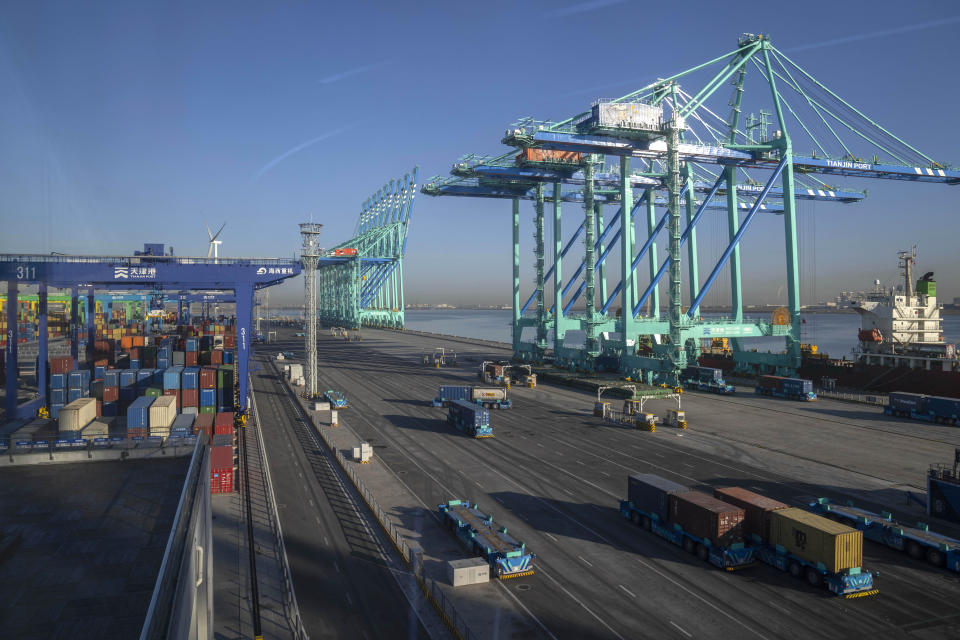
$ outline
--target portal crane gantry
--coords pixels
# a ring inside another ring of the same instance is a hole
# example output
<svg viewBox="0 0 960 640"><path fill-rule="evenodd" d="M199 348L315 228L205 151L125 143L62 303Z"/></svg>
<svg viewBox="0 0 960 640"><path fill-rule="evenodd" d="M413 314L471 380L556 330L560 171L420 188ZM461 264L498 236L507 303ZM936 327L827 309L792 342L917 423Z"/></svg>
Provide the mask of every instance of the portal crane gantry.
<svg viewBox="0 0 960 640"><path fill-rule="evenodd" d="M676 384L680 370L699 356L699 338L730 337L738 368L792 374L800 364L800 313L797 202L803 200L849 203L863 201L867 192L834 185L834 176L948 184L960 184L960 171L925 154L870 119L775 48L766 35L743 34L736 49L686 71L655 81L621 98L594 103L589 110L560 121L524 119L513 124L500 141L514 149L495 156L469 155L456 162L449 178L435 178L423 187L424 194L511 199L512 203L513 253L513 347L515 359L538 362L546 358L548 332L554 331L553 361L560 366L589 370L614 368L635 379ZM789 323L749 319L743 316L740 243L757 214L765 211L783 215ZM727 245L705 279L700 279L696 226L706 211L715 208L727 210ZM534 293L521 306L519 260L519 201L534 201L536 282ZM725 318L701 319L698 308L721 272L730 268L731 314ZM562 202L583 203L583 220L567 244L562 243ZM782 354L744 351L740 338L784 336L787 348ZM606 295L605 258L619 239L619 283ZM564 285L561 262L580 236L584 241L582 261ZM545 267L545 204L554 203L552 267ZM645 209L648 238L636 252L634 218ZM661 319L658 283L666 275L670 312ZM586 333L585 345L564 346L564 335L572 329ZM649 282L641 292L637 267L645 257L649 264ZM657 237L665 232L668 245L666 261L657 261ZM604 228L602 206L617 204L619 210ZM717 104L718 90L727 85L734 89L729 102ZM546 304L546 280L553 277L553 306ZM533 343L521 339L525 327L537 329ZM682 272L682 249L687 248L686 284ZM596 272L600 272L600 297L594 296ZM653 346L641 352L637 347L644 338ZM573 310L583 292L585 310ZM537 312L527 312L535 301Z"/></svg>

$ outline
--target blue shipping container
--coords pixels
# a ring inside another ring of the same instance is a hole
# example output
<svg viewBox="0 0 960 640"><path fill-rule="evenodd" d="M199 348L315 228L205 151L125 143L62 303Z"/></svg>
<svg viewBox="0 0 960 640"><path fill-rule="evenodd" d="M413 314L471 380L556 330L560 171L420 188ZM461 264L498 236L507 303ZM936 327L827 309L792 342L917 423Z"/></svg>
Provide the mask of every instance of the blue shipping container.
<svg viewBox="0 0 960 640"><path fill-rule="evenodd" d="M67 395L66 390L61 388L56 389L50 389L49 402L52 404L65 404Z"/></svg>
<svg viewBox="0 0 960 640"><path fill-rule="evenodd" d="M119 375L119 385L121 388L135 386L136 382L137 372L134 370L120 370Z"/></svg>
<svg viewBox="0 0 960 640"><path fill-rule="evenodd" d="M471 401L471 391L472 387L468 386L440 386L438 396L443 401L462 400Z"/></svg>
<svg viewBox="0 0 960 640"><path fill-rule="evenodd" d="M135 370L139 370L141 361L140 359L129 358L129 369Z"/></svg>
<svg viewBox="0 0 960 640"><path fill-rule="evenodd" d="M216 389L200 389L199 402L201 407L210 406L216 406L217 400Z"/></svg>
<svg viewBox="0 0 960 640"><path fill-rule="evenodd" d="M934 396L932 397L927 397L925 411L938 417L945 418L953 418L960 417L960 399L955 398L939 397Z"/></svg>
<svg viewBox="0 0 960 640"><path fill-rule="evenodd" d="M137 386L141 389L151 386L153 379L153 369L139 369L136 374Z"/></svg>
<svg viewBox="0 0 960 640"><path fill-rule="evenodd" d="M902 411L910 411L921 412L925 411L925 396L920 394L901 392L891 392L888 396L888 401L889 405L893 410Z"/></svg>
<svg viewBox="0 0 960 640"><path fill-rule="evenodd" d="M812 380L789 378L784 378L781 383L785 392L797 395L803 395L813 391Z"/></svg>
<svg viewBox="0 0 960 640"><path fill-rule="evenodd" d="M148 428L149 424L149 409L155 398L152 397L142 396L133 401L127 410L127 417L126 424L128 429L133 428Z"/></svg>
<svg viewBox="0 0 960 640"><path fill-rule="evenodd" d="M50 417L54 419L58 418L60 411L64 405L62 404L51 404L49 407Z"/></svg>
<svg viewBox="0 0 960 640"><path fill-rule="evenodd" d="M185 350L188 352L195 352L199 350L199 342L197 338L186 338Z"/></svg>
<svg viewBox="0 0 960 640"><path fill-rule="evenodd" d="M94 380L103 380L105 375L106 370L106 366L94 366Z"/></svg>
<svg viewBox="0 0 960 640"><path fill-rule="evenodd" d="M59 374L50 374L50 389L65 389L67 385L67 374L57 373Z"/></svg>
<svg viewBox="0 0 960 640"><path fill-rule="evenodd" d="M136 387L120 387L119 392L119 397L121 404L128 405L134 401L137 397L137 391Z"/></svg>
<svg viewBox="0 0 960 640"><path fill-rule="evenodd" d="M115 417L119 415L119 405L115 402L103 402L101 406L101 415L104 417Z"/></svg>
<svg viewBox="0 0 960 640"><path fill-rule="evenodd" d="M196 415L192 414L178 414L174 421L171 429L181 429L192 430Z"/></svg>
<svg viewBox="0 0 960 640"><path fill-rule="evenodd" d="M104 379L104 383L106 387L115 387L120 386L120 371L113 369L109 369L105 372Z"/></svg>
<svg viewBox="0 0 960 640"><path fill-rule="evenodd" d="M223 364L234 364L234 352L230 351L224 350L223 355Z"/></svg>
<svg viewBox="0 0 960 640"><path fill-rule="evenodd" d="M169 368L171 366L170 357L159 357L158 355L157 362L157 367L161 369L161 370Z"/></svg>
<svg viewBox="0 0 960 640"><path fill-rule="evenodd" d="M83 393L84 392L80 389L71 388L67 390L67 399L68 403L84 397Z"/></svg>
<svg viewBox="0 0 960 640"><path fill-rule="evenodd" d="M181 389L194 389L198 388L199 367L185 367L182 373L181 380Z"/></svg>
<svg viewBox="0 0 960 640"><path fill-rule="evenodd" d="M81 389L88 386L90 382L90 371L86 369L76 370L69 373L68 382L69 389Z"/></svg>
<svg viewBox="0 0 960 640"><path fill-rule="evenodd" d="M165 370L163 374L163 389L180 389L181 377L183 371L183 367L170 367Z"/></svg>

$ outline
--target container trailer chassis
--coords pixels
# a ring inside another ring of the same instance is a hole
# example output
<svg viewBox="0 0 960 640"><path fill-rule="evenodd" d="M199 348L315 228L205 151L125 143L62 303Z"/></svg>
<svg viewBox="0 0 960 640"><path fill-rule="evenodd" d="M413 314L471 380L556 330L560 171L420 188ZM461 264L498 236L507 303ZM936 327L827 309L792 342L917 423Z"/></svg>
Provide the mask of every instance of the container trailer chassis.
<svg viewBox="0 0 960 640"><path fill-rule="evenodd" d="M683 548L689 553L697 555L700 559L726 571L731 571L754 564L753 548L742 543L736 543L727 548L714 545L708 540L697 537L684 530L680 525L663 521L658 514L649 512L636 508L630 500L621 500L620 511L622 517L672 543Z"/></svg>
<svg viewBox="0 0 960 640"><path fill-rule="evenodd" d="M929 527L923 523L918 523L914 528L895 521L890 512L878 514L856 507L851 502L844 505L837 504L827 498L820 498L808 506L811 511L862 531L864 538L903 552L915 559L925 558L932 565L946 568L955 572L960 572L960 541L938 533L929 531Z"/></svg>
<svg viewBox="0 0 960 640"><path fill-rule="evenodd" d="M811 586L818 587L826 586L831 593L850 599L869 596L880 592L874 587L873 574L860 568L851 568L838 573L830 573L821 563L813 563L788 552L781 546L771 546L755 539L754 551L757 559L782 571L789 571L792 576L805 579Z"/></svg>
<svg viewBox="0 0 960 640"><path fill-rule="evenodd" d="M953 425L955 426L960 424L960 419L954 415L941 415L935 412L919 412L911 410L898 409L888 405L882 409L885 415L942 424Z"/></svg>
<svg viewBox="0 0 960 640"><path fill-rule="evenodd" d="M506 527L494 527L493 517L480 511L477 505L465 500L453 500L438 505L438 509L446 527L473 553L486 559L498 580L534 575L532 561L537 555L527 552L525 544L508 535Z"/></svg>
<svg viewBox="0 0 960 640"><path fill-rule="evenodd" d="M777 389L763 388L758 385L755 389L755 394L773 397L777 397L789 400L812 402L817 400L817 394L811 391L811 392L804 394L792 394Z"/></svg>
<svg viewBox="0 0 960 640"><path fill-rule="evenodd" d="M324 397L330 402L331 409L336 410L345 409L349 406L346 398L340 392L333 390L328 390L324 393Z"/></svg>

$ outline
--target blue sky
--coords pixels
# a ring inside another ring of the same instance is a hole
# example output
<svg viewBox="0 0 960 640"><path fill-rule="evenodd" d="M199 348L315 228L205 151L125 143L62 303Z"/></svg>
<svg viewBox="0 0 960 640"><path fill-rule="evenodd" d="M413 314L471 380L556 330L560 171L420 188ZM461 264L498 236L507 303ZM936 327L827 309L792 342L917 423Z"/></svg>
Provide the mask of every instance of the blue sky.
<svg viewBox="0 0 960 640"><path fill-rule="evenodd" d="M815 2L780 4L689 2L684 4L598 1L449 3L328 2L6 3L0 11L0 197L4 230L0 252L126 253L146 242L165 242L181 254L206 255L206 224L228 223L221 238L223 255L291 256L298 244L296 223L311 219L324 224L329 246L351 236L362 201L386 182L419 164L422 178L447 173L452 162L467 152L500 152L502 131L519 116L560 119L586 109L595 98L619 96L657 76L666 76L733 49L741 32L769 33L776 46L864 112L936 160L960 163L960 135L953 112L960 90L950 63L960 31L960 6L947 2ZM895 250L917 243L921 270L937 271L942 297L960 296L955 186L844 180L842 184L870 191L867 202L849 206L821 203L800 208L804 302L896 277ZM508 303L510 286L509 203L416 196L405 272L408 301ZM743 244L748 303L782 298L782 228L777 219L758 221ZM706 220L700 242L706 254L719 251L721 222ZM523 265L530 264L532 206L524 204ZM573 229L580 214L569 204L564 223ZM291 301L301 294L298 281L283 289Z"/></svg>

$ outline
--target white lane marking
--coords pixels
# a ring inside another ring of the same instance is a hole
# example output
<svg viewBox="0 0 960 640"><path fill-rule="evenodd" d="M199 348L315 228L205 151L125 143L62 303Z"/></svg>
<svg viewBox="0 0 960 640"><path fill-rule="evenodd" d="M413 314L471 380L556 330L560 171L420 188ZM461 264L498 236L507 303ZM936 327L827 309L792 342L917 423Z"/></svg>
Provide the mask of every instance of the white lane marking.
<svg viewBox="0 0 960 640"><path fill-rule="evenodd" d="M303 477L303 473L298 471L298 477L302 479Z"/></svg>
<svg viewBox="0 0 960 640"><path fill-rule="evenodd" d="M330 542L328 536L325 535L324 538L325 545L329 546ZM318 521L319 523L319 518Z"/></svg>
<svg viewBox="0 0 960 640"><path fill-rule="evenodd" d="M353 603L352 599L348 591L346 594L345 592L346 599L349 604L352 605Z"/></svg>
<svg viewBox="0 0 960 640"><path fill-rule="evenodd" d="M315 522L316 520L317 524L321 524L321 521L319 517L317 516L315 516Z"/></svg>
<svg viewBox="0 0 960 640"><path fill-rule="evenodd" d="M593 567L594 565L590 562L581 556L578 555L578 558L583 562L589 566Z"/></svg>
<svg viewBox="0 0 960 640"><path fill-rule="evenodd" d="M694 468L694 465L687 463L681 463L685 466L690 468Z"/></svg>
<svg viewBox="0 0 960 640"><path fill-rule="evenodd" d="M544 445L543 444L538 442L537 445L539 447L544 448Z"/></svg>
<svg viewBox="0 0 960 640"><path fill-rule="evenodd" d="M558 539L551 534L546 532L543 532L544 534L545 535L555 542L558 542Z"/></svg>
<svg viewBox="0 0 960 640"><path fill-rule="evenodd" d="M563 453L558 450L556 451L557 455L563 455Z"/></svg>
<svg viewBox="0 0 960 640"><path fill-rule="evenodd" d="M537 623L552 640L558 640L543 623L524 605L520 601L515 594L506 587L503 581L497 581L499 585L504 591L508 595Z"/></svg>
<svg viewBox="0 0 960 640"><path fill-rule="evenodd" d="M628 588L621 584L617 586L624 591L632 597L636 598L636 595L628 589Z"/></svg>
<svg viewBox="0 0 960 640"><path fill-rule="evenodd" d="M568 590L559 582L543 569L542 565L538 567L538 572L552 581L565 593L605 627L615 636L621 640L626 640L615 630L602 618L595 613Z"/></svg>
<svg viewBox="0 0 960 640"><path fill-rule="evenodd" d="M669 621L670 624L681 632L688 637L693 637L692 634L691 634L678 625L672 621Z"/></svg>
<svg viewBox="0 0 960 640"><path fill-rule="evenodd" d="M311 497L308 501L311 506L314 506L314 503Z"/></svg>
<svg viewBox="0 0 960 640"><path fill-rule="evenodd" d="M474 481L477 486L482 488L484 486L478 481L474 480Z"/></svg>
<svg viewBox="0 0 960 640"><path fill-rule="evenodd" d="M583 461L577 460L576 463L582 466L586 466L586 465Z"/></svg>
<svg viewBox="0 0 960 640"><path fill-rule="evenodd" d="M667 457L662 454L654 452L654 455L661 458Z"/></svg>
<svg viewBox="0 0 960 640"><path fill-rule="evenodd" d="M790 614L791 612L787 609L776 604L772 601L768 601L768 604L781 611L785 613Z"/></svg>
<svg viewBox="0 0 960 640"><path fill-rule="evenodd" d="M606 477L611 477L611 475L605 472L601 471L599 472Z"/></svg>
<svg viewBox="0 0 960 640"><path fill-rule="evenodd" d="M337 573L340 573L341 571L341 570L338 563L336 561L332 564L334 564L334 567Z"/></svg>
<svg viewBox="0 0 960 640"><path fill-rule="evenodd" d="M563 491L567 493L572 496L575 495L573 492L564 487L562 487Z"/></svg>

